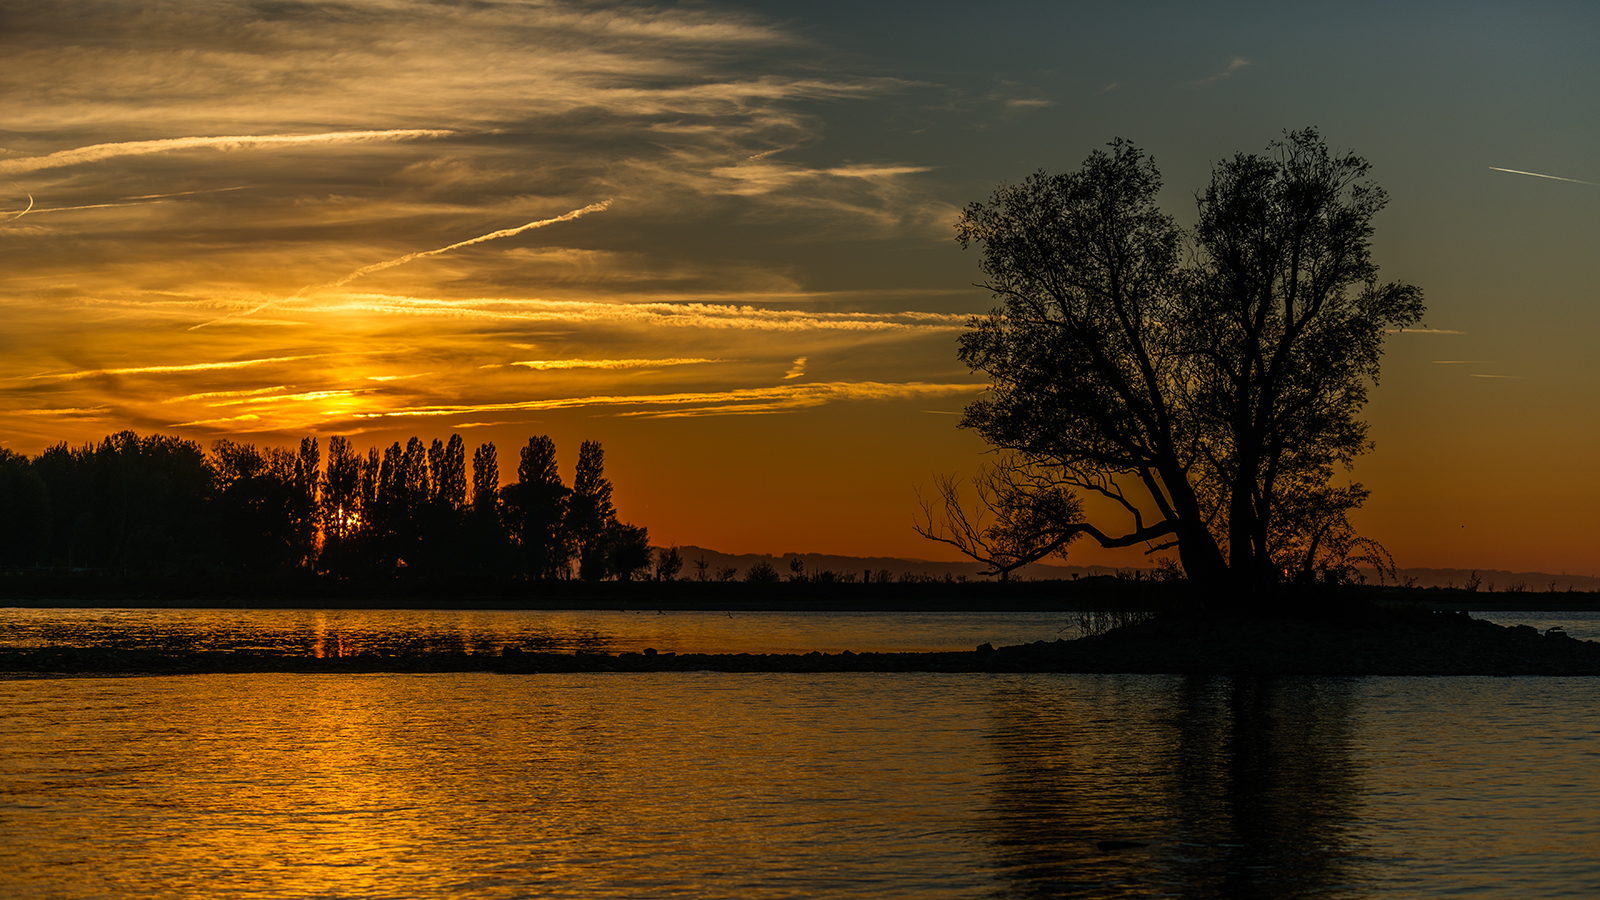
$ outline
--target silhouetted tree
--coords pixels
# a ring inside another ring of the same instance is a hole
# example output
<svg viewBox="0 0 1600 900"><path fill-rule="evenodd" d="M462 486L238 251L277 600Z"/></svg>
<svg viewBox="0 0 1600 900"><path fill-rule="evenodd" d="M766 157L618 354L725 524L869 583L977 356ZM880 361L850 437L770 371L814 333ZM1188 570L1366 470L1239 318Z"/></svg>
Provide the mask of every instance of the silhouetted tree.
<svg viewBox="0 0 1600 900"><path fill-rule="evenodd" d="M1107 548L1146 544L1152 552L1176 546L1188 577L1210 588L1231 587L1239 599L1264 597L1281 578L1303 576L1320 564L1304 534L1284 535L1290 507L1319 509L1307 519L1327 534L1343 531L1365 491L1331 487L1333 469L1371 446L1357 415L1377 375L1384 333L1418 322L1424 310L1419 289L1400 283L1379 284L1370 253L1371 224L1386 195L1367 180L1368 164L1355 155L1334 156L1315 130L1293 132L1263 155L1238 155L1215 166L1210 184L1198 198L1198 218L1185 263L1184 234L1156 205L1160 176L1140 150L1121 140L1091 155L1078 173L1033 176L964 211L957 236L964 246L979 244L989 287L1004 304L961 337L960 359L993 379L991 393L968 407L961 423L1007 454L991 473L1000 495L1085 491L1110 499L1132 519L1128 530L1108 533L1083 519L1074 503L1050 502L1016 539L1022 555L992 555L983 529L949 514L959 500L946 491L944 514L928 505L924 535L948 542L1003 572L1062 549L1083 533Z"/></svg>
<svg viewBox="0 0 1600 900"><path fill-rule="evenodd" d="M211 464L215 474L217 491L214 512L224 543L224 561L249 569L261 570L302 565L310 559L315 550L315 508L304 486L303 462L301 456L278 447L258 451L255 446L221 439L213 442Z"/></svg>
<svg viewBox="0 0 1600 900"><path fill-rule="evenodd" d="M694 565L695 573L694 577L696 581L705 582L709 580L708 570L710 565L703 555L695 560Z"/></svg>
<svg viewBox="0 0 1600 900"><path fill-rule="evenodd" d="M48 489L40 475L26 456L0 447L0 566L15 567L39 565L45 561L51 529L51 507Z"/></svg>
<svg viewBox="0 0 1600 900"><path fill-rule="evenodd" d="M531 578L546 579L567 577L572 551L566 528L571 490L564 485L559 474L554 441L547 435L530 438L527 447L522 448L518 468L518 482L504 492L507 518L512 522L512 531L522 556L524 569Z"/></svg>
<svg viewBox="0 0 1600 900"><path fill-rule="evenodd" d="M578 558L580 577L585 580L601 580L609 575L607 533L616 519L612 498L613 487L603 474L604 458L603 449L598 441L585 441L581 444L567 516L567 530Z"/></svg>
<svg viewBox="0 0 1600 900"><path fill-rule="evenodd" d="M655 556L654 579L660 581L670 581L676 579L683 566L682 554L676 545L668 548L658 549Z"/></svg>
<svg viewBox="0 0 1600 900"><path fill-rule="evenodd" d="M510 537L501 511L497 451L493 442L486 442L475 449L473 460L473 483L472 504L469 520L469 551L465 554L478 571L500 574L505 570L510 561Z"/></svg>
<svg viewBox="0 0 1600 900"><path fill-rule="evenodd" d="M365 460L354 452L348 439L335 435L329 441L327 465L323 477L320 498L320 518L323 540L318 562L319 568L336 571L346 570L356 564L358 543L364 517L362 507L362 472Z"/></svg>
<svg viewBox="0 0 1600 900"><path fill-rule="evenodd" d="M652 556L647 528L613 521L607 529L604 539L606 547L606 575L614 576L621 581L629 581L651 569Z"/></svg>
<svg viewBox="0 0 1600 900"><path fill-rule="evenodd" d="M763 560L757 562L748 569L743 580L750 583L775 583L781 580L779 574L770 563Z"/></svg>

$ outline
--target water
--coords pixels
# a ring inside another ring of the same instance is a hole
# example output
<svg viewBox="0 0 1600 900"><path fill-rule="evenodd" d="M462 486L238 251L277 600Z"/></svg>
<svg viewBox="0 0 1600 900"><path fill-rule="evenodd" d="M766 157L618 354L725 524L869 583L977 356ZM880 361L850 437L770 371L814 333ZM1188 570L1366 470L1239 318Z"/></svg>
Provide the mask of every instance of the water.
<svg viewBox="0 0 1600 900"><path fill-rule="evenodd" d="M211 650L263 650L294 655L341 656L367 651L387 653L461 650L492 654L507 646L547 652L623 652L654 648L663 652L692 653L742 652L763 653L939 651L968 650L986 642L1001 646L1079 636L1075 613L955 612L926 613L621 611L94 609L0 608L0 647L77 646ZM1504 624L1529 624L1542 630L1561 624L1574 639L1600 640L1600 612L1481 612L1474 615Z"/></svg>
<svg viewBox="0 0 1600 900"><path fill-rule="evenodd" d="M826 675L681 673L507 676L474 673L415 676L256 675L0 681L0 895L19 898L622 897L1183 897L1187 898L1600 897L1600 679L1522 678L1213 679L1159 676L830 673ZM1108 839L1146 846L1099 849Z"/></svg>
<svg viewBox="0 0 1600 900"><path fill-rule="evenodd" d="M1600 897L1600 678L1234 678L906 673L465 675L248 675L0 680L0 896L23 898L514 898L1059 897L1303 898ZM425 611L0 610L0 645L161 646L332 654L368 649L549 649L777 652L956 649L1070 635L1071 614L574 613ZM1482 617L1596 637L1600 614L1489 612Z"/></svg>
<svg viewBox="0 0 1600 900"><path fill-rule="evenodd" d="M740 652L767 653L970 650L986 641L999 646L1077 636L1076 613L949 612L924 613L627 611L96 609L0 608L0 647L91 646L209 650L266 650L294 655L341 656L370 650L383 653L461 650L494 653L507 646L547 652L623 652L654 648L663 652L696 653Z"/></svg>

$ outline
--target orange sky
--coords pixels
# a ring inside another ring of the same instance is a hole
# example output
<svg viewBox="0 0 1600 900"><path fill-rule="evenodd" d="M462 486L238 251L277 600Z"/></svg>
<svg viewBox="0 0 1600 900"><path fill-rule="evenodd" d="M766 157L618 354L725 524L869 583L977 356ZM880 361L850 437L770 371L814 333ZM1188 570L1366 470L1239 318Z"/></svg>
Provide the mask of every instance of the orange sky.
<svg viewBox="0 0 1600 900"><path fill-rule="evenodd" d="M1308 124L1367 157L1392 198L1374 242L1382 273L1425 288L1428 331L1394 336L1368 414L1378 446L1353 473L1374 491L1358 522L1404 565L1600 573L1596 447L1600 141L1596 14L1564 6L1503 12L1374 6L1310 13L1247 4L1201 17L1176 4L1039 8L1002 4L976 22L969 7L930 5L910 20L883 6L766 3L681 6L511 3L464 7L381 0L343 5L65 3L7 12L0 43L8 63L0 148L0 442L23 453L125 429L276 444L343 433L364 448L415 435L495 442L507 462L531 434L551 434L569 471L581 439L603 440L622 517L648 526L655 543L692 543L728 551L949 557L911 532L917 493L941 473L973 473L984 447L954 422L984 383L955 360L965 316L989 309L975 260L951 239L959 207L1041 167L1061 172L1118 134L1150 150L1166 176L1169 209L1187 223L1211 162ZM1080 546L1072 563L1134 561Z"/></svg>

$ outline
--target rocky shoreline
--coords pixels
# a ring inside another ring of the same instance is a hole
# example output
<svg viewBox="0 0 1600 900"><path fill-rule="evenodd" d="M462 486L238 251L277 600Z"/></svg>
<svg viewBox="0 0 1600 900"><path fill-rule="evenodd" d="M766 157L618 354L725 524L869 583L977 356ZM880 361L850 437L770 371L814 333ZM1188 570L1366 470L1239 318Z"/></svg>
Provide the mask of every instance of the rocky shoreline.
<svg viewBox="0 0 1600 900"><path fill-rule="evenodd" d="M556 654L507 649L498 654L443 653L317 657L268 653L60 647L0 649L0 677L262 673L387 673L488 672L515 674L590 672L1008 672L1354 676L1375 675L1600 675L1600 643L1541 633L1527 626L1505 627L1457 613L1365 608L1312 616L1222 617L1211 615L1170 615L1096 636L995 648L986 644L972 651L912 653L697 654L645 652Z"/></svg>

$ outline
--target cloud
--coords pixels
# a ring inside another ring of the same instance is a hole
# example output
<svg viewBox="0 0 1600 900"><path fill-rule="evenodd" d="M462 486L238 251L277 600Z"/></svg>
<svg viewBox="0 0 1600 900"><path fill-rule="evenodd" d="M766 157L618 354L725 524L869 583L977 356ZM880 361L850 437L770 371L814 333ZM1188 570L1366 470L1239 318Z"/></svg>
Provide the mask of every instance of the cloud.
<svg viewBox="0 0 1600 900"><path fill-rule="evenodd" d="M720 360L704 358L668 358L664 359L581 359L516 361L508 365L522 366L538 370L594 369L614 370L619 369L668 367L672 366L720 362Z"/></svg>
<svg viewBox="0 0 1600 900"><path fill-rule="evenodd" d="M884 400L977 393L988 388L987 384L951 384L852 382L836 382L701 392L686 392L634 395L604 395L491 403L411 407L355 415L359 418L428 417L490 412L548 410L588 407L634 406L689 407L684 409L637 412L630 415L670 416L715 411L719 413L788 411L842 401Z"/></svg>
<svg viewBox="0 0 1600 900"><path fill-rule="evenodd" d="M310 300L293 304L296 313L355 312L512 322L576 325L587 323L618 323L687 328L775 331L848 331L852 332L963 331L971 315L910 311L887 313L855 312L819 312L791 309L768 309L745 305L680 302L643 302L559 301L513 298L474 298L461 300L358 293L336 301Z"/></svg>
<svg viewBox="0 0 1600 900"><path fill-rule="evenodd" d="M786 380L801 377L805 372L807 357L802 356L795 359L790 369L785 373L784 377Z"/></svg>
<svg viewBox="0 0 1600 900"><path fill-rule="evenodd" d="M288 390L289 386L281 385L247 390L229 390L205 392L191 394L169 398L163 402L169 403L180 402L189 402L206 400L256 396Z"/></svg>
<svg viewBox="0 0 1600 900"><path fill-rule="evenodd" d="M263 358L221 362L83 370L64 373L43 373L22 377L28 380L71 380L108 375L153 374L166 374L236 369L267 364L292 362L323 357L331 354L306 355Z"/></svg>
<svg viewBox="0 0 1600 900"><path fill-rule="evenodd" d="M109 411L108 407L101 406L92 408L52 408L18 409L6 411L10 414L30 416L59 416L68 417L91 416L99 416Z"/></svg>
<svg viewBox="0 0 1600 900"><path fill-rule="evenodd" d="M204 137L188 137L143 141L132 141L98 144L53 153L40 157L29 157L0 160L0 174L17 174L100 161L116 157L140 155L198 148L213 148L225 150L266 146L409 139L448 136L455 132L442 129L393 129L380 131L352 131L289 135L247 135Z"/></svg>
<svg viewBox="0 0 1600 900"><path fill-rule="evenodd" d="M1234 56L1225 68L1211 75L1193 82L1197 85L1206 85L1229 79L1241 69L1250 65L1251 61L1242 57Z"/></svg>

